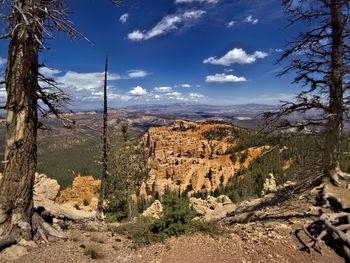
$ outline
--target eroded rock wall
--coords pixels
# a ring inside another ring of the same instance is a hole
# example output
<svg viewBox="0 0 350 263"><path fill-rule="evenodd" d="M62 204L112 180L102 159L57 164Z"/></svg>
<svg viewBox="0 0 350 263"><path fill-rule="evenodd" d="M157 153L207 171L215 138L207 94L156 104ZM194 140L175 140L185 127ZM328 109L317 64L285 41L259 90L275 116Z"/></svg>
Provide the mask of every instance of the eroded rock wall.
<svg viewBox="0 0 350 263"><path fill-rule="evenodd" d="M236 141L229 143L224 137L221 141L213 140L208 140L203 137L202 133L219 127L229 128L229 125L221 124L200 124L192 122L182 121L177 121L173 126L152 128L144 135L140 143L141 147L146 147L150 152L150 156L148 163L150 170L148 180L142 184L140 194L145 196L154 195L157 191L161 196L167 188L172 191L183 191L188 190L190 194L199 191L208 191L215 190L221 183L226 184L230 178L234 176L236 171L243 167L248 167L251 161L263 152L269 146L248 148L248 156L245 161L241 164L239 157L234 164L230 159L230 155L225 153L229 148L235 145Z"/></svg>

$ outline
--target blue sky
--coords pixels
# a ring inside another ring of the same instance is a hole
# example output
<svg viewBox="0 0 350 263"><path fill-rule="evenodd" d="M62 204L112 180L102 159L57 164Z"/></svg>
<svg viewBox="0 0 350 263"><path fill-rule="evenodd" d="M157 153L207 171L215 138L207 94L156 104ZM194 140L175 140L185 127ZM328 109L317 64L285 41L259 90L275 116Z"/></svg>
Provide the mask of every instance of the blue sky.
<svg viewBox="0 0 350 263"><path fill-rule="evenodd" d="M103 74L106 53L109 53L109 75L108 90L110 107L121 107L140 104L199 103L204 104L223 105L252 103L275 104L280 100L292 97L299 87L290 85L292 75L277 79L276 74L282 65L275 65L276 60L285 47L287 40L291 40L298 31L297 27L285 28L287 23L280 0L164 0L128 1L130 7L115 7L107 0L76 0L68 1L73 12L69 17L74 24L93 44L89 43L83 39L71 40L61 33L55 33L55 39L47 40L45 46L50 49L40 52L40 61L48 67L41 69L43 73L56 79L73 100L73 109L94 109L102 107ZM0 70L4 72L8 41L0 41ZM0 104L6 95L3 86L0 90Z"/></svg>

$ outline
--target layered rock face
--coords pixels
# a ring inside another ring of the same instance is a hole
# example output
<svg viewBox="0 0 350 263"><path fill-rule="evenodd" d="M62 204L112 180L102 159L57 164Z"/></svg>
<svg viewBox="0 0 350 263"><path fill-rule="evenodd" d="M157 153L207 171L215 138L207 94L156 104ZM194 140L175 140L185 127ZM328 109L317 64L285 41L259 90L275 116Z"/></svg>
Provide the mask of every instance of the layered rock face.
<svg viewBox="0 0 350 263"><path fill-rule="evenodd" d="M224 137L221 141L213 140L208 140L203 137L202 133L217 128L230 128L230 125L220 124L200 124L192 122L182 121L177 121L173 126L152 128L143 136L140 145L149 149L151 155L148 161L150 171L148 180L142 184L140 194L145 196L154 195L157 191L161 196L167 188L172 191L183 191L188 190L189 194L200 191L206 191L215 190L221 183L225 186L229 179L234 176L236 171L243 167L247 167L254 158L259 155L267 147L255 147L248 149L248 156L242 164L238 157L234 164L230 159L230 155L225 152L237 142L228 143Z"/></svg>

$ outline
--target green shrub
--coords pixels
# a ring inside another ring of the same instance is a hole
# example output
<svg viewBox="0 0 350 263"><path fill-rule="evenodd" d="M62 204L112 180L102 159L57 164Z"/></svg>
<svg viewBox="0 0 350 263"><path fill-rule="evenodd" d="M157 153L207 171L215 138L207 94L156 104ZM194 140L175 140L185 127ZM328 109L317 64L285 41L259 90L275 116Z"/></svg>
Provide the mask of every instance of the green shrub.
<svg viewBox="0 0 350 263"><path fill-rule="evenodd" d="M152 232L150 229L155 220L155 219L148 217L139 217L133 222L123 224L114 228L114 232L125 236L133 241L136 245L141 246L149 244L154 242L158 242L162 240L162 237Z"/></svg>
<svg viewBox="0 0 350 263"><path fill-rule="evenodd" d="M179 196L177 193L169 192L164 195L162 203L163 205L163 216L159 219L154 222L151 226L151 230L152 232L161 236L176 236L187 233L191 230L191 220L193 219L194 215L189 206L189 202L187 197Z"/></svg>

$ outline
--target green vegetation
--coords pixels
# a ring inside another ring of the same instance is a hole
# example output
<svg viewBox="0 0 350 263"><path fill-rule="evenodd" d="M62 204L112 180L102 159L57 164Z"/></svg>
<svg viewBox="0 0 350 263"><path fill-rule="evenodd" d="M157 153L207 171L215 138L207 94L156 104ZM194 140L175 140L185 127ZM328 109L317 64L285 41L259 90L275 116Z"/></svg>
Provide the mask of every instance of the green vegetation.
<svg viewBox="0 0 350 263"><path fill-rule="evenodd" d="M124 224L115 228L114 231L118 233L126 236L134 242L138 246L149 244L155 242L163 241L167 238L173 236L177 236L188 233L201 232L213 236L227 233L227 230L224 229L216 223L209 223L192 220L194 215L189 206L189 202L188 197L172 192L167 191L162 198L163 210L163 215L160 219L156 219L147 217L138 217L135 222Z"/></svg>
<svg viewBox="0 0 350 263"><path fill-rule="evenodd" d="M122 125L119 131L111 129L109 131L109 142L108 157L109 161L107 182L106 189L106 194L107 206L105 209L106 216L108 221L120 221L131 217L131 215L137 215L141 208L145 208L145 200L141 198L139 202L131 201L131 195L133 194L138 197L141 183L146 177L148 173L147 160L148 156L145 151L136 147L136 142L129 134L128 125Z"/></svg>
<svg viewBox="0 0 350 263"><path fill-rule="evenodd" d="M187 233L191 230L191 221L194 217L193 213L189 207L189 201L187 197L180 196L178 193L169 192L164 195L162 202L163 208L163 216L152 224L151 229L152 232L161 236L167 237L168 236L176 236Z"/></svg>
<svg viewBox="0 0 350 263"><path fill-rule="evenodd" d="M228 195L232 201L236 202L250 198L260 197L264 182L270 172L274 175L277 185L283 184L293 176L293 172L297 167L301 167L309 163L322 163L322 154L325 143L324 138L321 134L301 134L283 133L263 134L251 129L241 128L231 124L231 126L214 128L201 134L208 140L221 140L226 137L226 141L235 145L227 150L225 154L230 154L231 161L235 164L238 159L243 164L249 155L247 149L253 147L266 146L270 146L270 150L265 150L264 153L254 160L246 170L245 168L235 172L235 176L230 179L226 186L221 185L219 188L211 192L201 192L193 194L196 197L205 198L208 194L216 196L223 194ZM350 142L348 139L350 134L344 134L340 156L341 164L341 168L345 171L350 171ZM286 164L291 165L288 170L283 169Z"/></svg>
<svg viewBox="0 0 350 263"><path fill-rule="evenodd" d="M52 148L53 141L47 139L39 145L38 164L38 171L45 174L49 177L57 180L62 190L71 185L75 177L79 174L82 176L92 176L96 179L101 174L101 169L95 158L97 149L96 145L96 141L91 139L81 143L64 148Z"/></svg>
<svg viewBox="0 0 350 263"><path fill-rule="evenodd" d="M202 133L202 136L208 140L216 140L221 141L221 140L229 135L229 129L228 129L224 127L216 127L218 128L213 129L215 128L209 130Z"/></svg>

